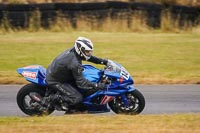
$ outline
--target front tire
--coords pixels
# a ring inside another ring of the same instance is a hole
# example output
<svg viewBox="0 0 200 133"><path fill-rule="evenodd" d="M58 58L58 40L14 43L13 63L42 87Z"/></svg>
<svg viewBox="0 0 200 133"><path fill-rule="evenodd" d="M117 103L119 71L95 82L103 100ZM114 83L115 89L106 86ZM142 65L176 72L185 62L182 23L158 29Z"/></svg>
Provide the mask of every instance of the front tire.
<svg viewBox="0 0 200 133"><path fill-rule="evenodd" d="M51 114L54 110L52 109L44 110L40 110L38 106L42 106L41 107L43 106L41 105L32 99L30 95L31 95L31 93L37 94L38 95L43 98L45 95L45 88L42 87L35 84L31 84L33 83L29 84L28 84L22 87L19 91L17 95L17 103L20 109L26 114L31 116L38 115L47 115Z"/></svg>
<svg viewBox="0 0 200 133"><path fill-rule="evenodd" d="M117 113L118 114L129 114L134 115L138 114L142 112L145 106L145 101L144 97L138 90L134 90L134 91L126 93L126 95L128 102L129 106L128 107L124 105L124 103L121 97L122 96L119 96L114 99L110 102L109 101L109 105L113 112Z"/></svg>

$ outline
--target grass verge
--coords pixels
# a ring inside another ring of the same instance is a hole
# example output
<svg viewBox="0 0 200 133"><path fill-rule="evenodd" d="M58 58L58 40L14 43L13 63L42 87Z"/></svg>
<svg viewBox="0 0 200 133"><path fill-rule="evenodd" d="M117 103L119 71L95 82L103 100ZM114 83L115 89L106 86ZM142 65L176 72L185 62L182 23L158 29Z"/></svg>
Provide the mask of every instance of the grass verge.
<svg viewBox="0 0 200 133"><path fill-rule="evenodd" d="M44 132L42 133L57 132L67 132L80 133L78 132L85 133L101 133L105 132L112 133L118 132L123 133L158 133L162 132L167 133L175 133L179 132L184 133L199 133L200 129L200 114L173 114L169 115L139 115L135 116L121 115L104 115L106 116L98 115L68 115L64 116L32 117L23 117L25 118L17 117L0 117L0 132L5 133L3 132L10 133L25 133L28 131L29 133Z"/></svg>
<svg viewBox="0 0 200 133"><path fill-rule="evenodd" d="M45 67L62 51L73 46L75 39L79 36L84 36L89 38L95 43L95 49L94 53L97 57L108 58L121 63L130 73L134 78L136 83L147 84L169 84L182 83L180 84L189 83L196 84L200 83L200 36L199 32L189 33L178 33L180 34L172 33L137 33L119 32L115 33L101 32L53 32L39 31L41 32L13 32L4 34L0 34L0 83L8 84L9 83L25 83L24 79L19 76L16 71L17 68L26 66L32 64L39 64Z"/></svg>

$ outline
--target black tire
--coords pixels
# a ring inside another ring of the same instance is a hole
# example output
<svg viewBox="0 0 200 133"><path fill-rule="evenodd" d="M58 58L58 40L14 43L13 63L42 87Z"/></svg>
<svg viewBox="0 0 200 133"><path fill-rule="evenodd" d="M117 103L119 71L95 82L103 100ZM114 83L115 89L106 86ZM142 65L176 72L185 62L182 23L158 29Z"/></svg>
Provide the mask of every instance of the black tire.
<svg viewBox="0 0 200 133"><path fill-rule="evenodd" d="M134 115L138 114L142 112L145 106L145 101L144 96L137 90L133 90L135 91L129 92L126 94L128 100L129 106L130 107L126 107L123 105L123 101L122 101L120 96L118 97L117 97L110 102L109 101L109 105L113 112L114 112L118 114L129 114Z"/></svg>
<svg viewBox="0 0 200 133"><path fill-rule="evenodd" d="M45 93L45 88L42 87L35 84L30 83L32 84L28 84L22 87L19 91L17 95L17 103L20 109L26 114L31 116L40 115L38 116L43 115L47 115L51 114L54 110L53 109L44 111L42 111L38 109L37 108L33 109L28 108L29 105L27 105L36 101L31 100L31 99L29 95L32 92L34 92L38 94L42 97L44 97ZM28 96L30 99L30 100L27 104L26 98L27 99Z"/></svg>

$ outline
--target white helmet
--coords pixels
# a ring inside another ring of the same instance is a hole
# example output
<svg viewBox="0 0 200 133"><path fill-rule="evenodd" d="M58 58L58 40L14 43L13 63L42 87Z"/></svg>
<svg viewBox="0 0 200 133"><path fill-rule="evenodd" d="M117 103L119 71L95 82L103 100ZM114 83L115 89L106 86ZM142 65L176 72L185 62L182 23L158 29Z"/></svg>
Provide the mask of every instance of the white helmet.
<svg viewBox="0 0 200 133"><path fill-rule="evenodd" d="M78 37L78 39L76 40L74 45L76 53L80 56L86 59L87 60L89 60L92 55L93 49L94 51L93 44L94 43L90 42L92 41L84 37Z"/></svg>

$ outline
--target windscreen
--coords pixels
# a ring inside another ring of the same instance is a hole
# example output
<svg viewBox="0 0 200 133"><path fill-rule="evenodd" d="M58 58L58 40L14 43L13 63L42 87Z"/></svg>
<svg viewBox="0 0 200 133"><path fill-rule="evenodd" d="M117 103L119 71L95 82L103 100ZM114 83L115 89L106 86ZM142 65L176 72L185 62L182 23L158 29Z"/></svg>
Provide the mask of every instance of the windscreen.
<svg viewBox="0 0 200 133"><path fill-rule="evenodd" d="M105 74L110 76L117 77L122 77L127 80L129 79L130 75L126 69L121 65L117 63L112 61L112 66L109 66L105 68Z"/></svg>

